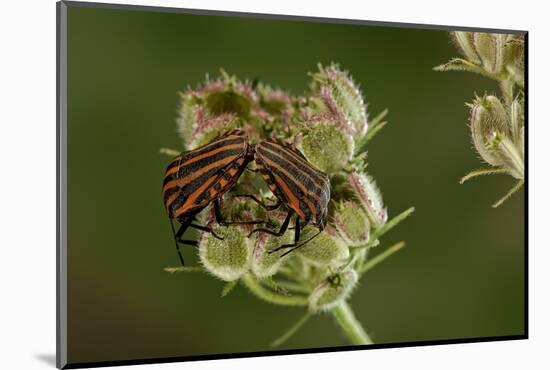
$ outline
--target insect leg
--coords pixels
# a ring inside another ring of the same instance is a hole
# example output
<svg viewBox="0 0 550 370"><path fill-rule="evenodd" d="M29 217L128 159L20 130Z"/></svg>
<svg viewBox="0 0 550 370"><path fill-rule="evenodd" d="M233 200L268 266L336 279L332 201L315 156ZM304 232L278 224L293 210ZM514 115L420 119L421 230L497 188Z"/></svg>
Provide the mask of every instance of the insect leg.
<svg viewBox="0 0 550 370"><path fill-rule="evenodd" d="M251 199L263 208L269 211L274 210L280 207L282 203L279 199L276 204L271 205L267 205L253 195L249 194L238 194L240 195L236 195L233 197L238 197L249 198Z"/></svg>
<svg viewBox="0 0 550 370"><path fill-rule="evenodd" d="M287 215L279 231L275 232L269 229L263 228L258 228L251 231L248 235L249 238L253 233L258 232L263 232L276 236L281 236L285 233L288 228L293 212L294 211L290 210Z"/></svg>
<svg viewBox="0 0 550 370"><path fill-rule="evenodd" d="M214 237L220 240L224 240L224 238L216 234L211 227L206 226L192 223L190 223L189 226L201 231L207 232L211 233Z"/></svg>
<svg viewBox="0 0 550 370"><path fill-rule="evenodd" d="M317 233L303 242L298 244L294 243L281 246L269 252L271 253L276 251L279 250L287 248L291 248L290 250L282 254L281 257L282 257L301 247L309 242L319 235L323 230L319 230Z"/></svg>
<svg viewBox="0 0 550 370"><path fill-rule="evenodd" d="M173 219L170 218L169 220L174 237L176 249L182 266L184 266L184 262L179 246L180 243L189 245L193 245L196 246L198 242L194 242L189 240L181 240L179 239L181 236L189 226L191 222L191 220L181 226L177 233L176 232L173 223Z"/></svg>

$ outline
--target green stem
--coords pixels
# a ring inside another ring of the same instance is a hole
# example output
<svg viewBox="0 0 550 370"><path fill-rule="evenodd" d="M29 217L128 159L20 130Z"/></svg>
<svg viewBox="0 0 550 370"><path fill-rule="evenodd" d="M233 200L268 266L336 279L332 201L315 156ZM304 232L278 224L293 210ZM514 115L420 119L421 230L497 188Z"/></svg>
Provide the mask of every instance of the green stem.
<svg viewBox="0 0 550 370"><path fill-rule="evenodd" d="M351 344L358 345L362 345L373 344L373 342L363 328L360 323L356 318L353 312L347 303L348 302L341 302L338 306L334 307L331 311L337 322L343 330Z"/></svg>
<svg viewBox="0 0 550 370"><path fill-rule="evenodd" d="M308 301L306 297L297 295L283 295L272 291L264 287L253 278L250 274L246 274L241 278L241 282L249 289L249 291L259 298L267 302L278 305L291 306L308 306Z"/></svg>
<svg viewBox="0 0 550 370"><path fill-rule="evenodd" d="M273 347L277 347L281 345L285 342L297 332L309 319L312 315L310 312L308 312L304 315L293 325L282 335L271 343L270 346Z"/></svg>
<svg viewBox="0 0 550 370"><path fill-rule="evenodd" d="M358 272L360 276L390 256L404 247L405 243L402 241L393 245L384 251L374 257L370 259L360 268Z"/></svg>

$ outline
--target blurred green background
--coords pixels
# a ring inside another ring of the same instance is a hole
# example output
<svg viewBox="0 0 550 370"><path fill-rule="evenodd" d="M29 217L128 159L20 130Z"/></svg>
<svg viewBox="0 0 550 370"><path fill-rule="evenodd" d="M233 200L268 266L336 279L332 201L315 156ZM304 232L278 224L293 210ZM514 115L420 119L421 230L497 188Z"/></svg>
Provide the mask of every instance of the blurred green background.
<svg viewBox="0 0 550 370"><path fill-rule="evenodd" d="M223 282L201 274L167 274L162 268L179 263L161 198L161 183L168 157L159 154L159 147L181 148L176 131L177 91L203 81L206 72L215 77L220 67L243 78L257 78L300 95L308 87L310 71L315 71L317 63L339 62L361 84L371 116L388 107L390 124L369 146L369 169L382 189L391 217L414 204L416 213L384 238L375 253L399 240L406 240L407 247L367 274L352 297L351 306L377 343L514 335L524 333L524 195L522 191L496 211L490 206L514 184L511 177L484 177L459 186L459 177L482 165L474 153L468 133L466 101L485 91L498 92L496 83L468 73L436 73L431 68L458 54L445 31L225 17L69 7L68 11L68 340L69 362L79 362L258 351L269 349L268 344L303 314L301 310L272 306L253 297L242 286L220 299ZM283 348L309 348L348 344L329 315L319 315L307 323ZM197 264L192 248L183 253L190 266Z"/></svg>

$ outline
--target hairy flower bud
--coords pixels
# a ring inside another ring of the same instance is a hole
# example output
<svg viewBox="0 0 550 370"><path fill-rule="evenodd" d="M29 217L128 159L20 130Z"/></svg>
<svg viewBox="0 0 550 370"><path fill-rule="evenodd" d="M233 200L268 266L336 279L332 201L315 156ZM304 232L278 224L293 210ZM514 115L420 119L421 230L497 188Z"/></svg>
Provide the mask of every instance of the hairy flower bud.
<svg viewBox="0 0 550 370"><path fill-rule="evenodd" d="M358 276L354 269L348 269L344 271L333 275L327 278L318 285L309 296L309 308L313 311L328 311L337 305L341 302L346 300L355 286L358 280Z"/></svg>
<svg viewBox="0 0 550 370"><path fill-rule="evenodd" d="M376 227L379 227L387 221L387 210L384 206L381 193L374 181L371 177L365 174L355 173L350 173L347 178L348 183L352 189L356 198L365 209L372 225Z"/></svg>
<svg viewBox="0 0 550 370"><path fill-rule="evenodd" d="M349 127L351 132L356 139L360 138L366 133L367 127L367 116L366 107L361 93L357 85L346 71L341 71L337 65L333 64L327 67L323 67L319 64L319 72L313 74L313 82L312 87L314 92L322 99L328 110L338 118L344 124Z"/></svg>
<svg viewBox="0 0 550 370"><path fill-rule="evenodd" d="M321 170L330 174L337 172L346 166L352 157L354 148L354 143L350 136L347 135L337 128L336 123L328 117L325 119L310 122L309 128L305 130L300 145L302 152L311 163Z"/></svg>
<svg viewBox="0 0 550 370"><path fill-rule="evenodd" d="M370 223L368 217L363 209L357 204L353 202L347 201L338 204L333 220L334 225L339 234L349 247L365 245L368 241L370 232Z"/></svg>
<svg viewBox="0 0 550 370"><path fill-rule="evenodd" d="M474 33L470 32L463 32L457 31L455 32L451 32L451 38L457 45L463 54L466 58L468 60L473 63L478 64L482 63L477 53L476 48L474 44Z"/></svg>
<svg viewBox="0 0 550 370"><path fill-rule="evenodd" d="M508 116L504 107L498 98L494 96L484 96L475 100L470 106L471 110L470 115L470 125L472 141L479 155L488 163L494 166L498 166L502 164L502 159L489 148L490 143L495 139L497 133L508 133L509 127Z"/></svg>
<svg viewBox="0 0 550 370"><path fill-rule="evenodd" d="M503 55L504 39L505 35L477 32L474 35L474 44L483 66L486 70L493 73L498 72L502 69L503 63Z"/></svg>
<svg viewBox="0 0 550 370"><path fill-rule="evenodd" d="M191 149L190 143L193 132L198 124L201 108L191 94L180 93L180 106L178 110L178 116L176 120L178 133L180 136L186 149Z"/></svg>
<svg viewBox="0 0 550 370"><path fill-rule="evenodd" d="M202 233L199 245L199 257L205 269L222 280L231 281L238 279L249 270L251 258L251 247L246 234L241 228L232 226L226 227L218 226L213 228L216 234L223 238L223 240L218 239L211 233Z"/></svg>
<svg viewBox="0 0 550 370"><path fill-rule="evenodd" d="M321 267L330 266L337 266L341 264L343 260L349 257L349 250L342 240L336 235L335 231L332 227L327 225L323 232L296 250L304 259L313 265ZM305 228L302 232L300 240L302 242L308 239L320 231L316 228L310 226Z"/></svg>

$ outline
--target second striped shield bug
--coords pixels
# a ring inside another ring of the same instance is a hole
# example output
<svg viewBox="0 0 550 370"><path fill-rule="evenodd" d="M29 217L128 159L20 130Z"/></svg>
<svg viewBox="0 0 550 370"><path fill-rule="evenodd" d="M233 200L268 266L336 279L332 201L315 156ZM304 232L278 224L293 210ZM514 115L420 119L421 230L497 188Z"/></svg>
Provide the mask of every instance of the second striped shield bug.
<svg viewBox="0 0 550 370"><path fill-rule="evenodd" d="M268 210L274 209L283 204L288 208L288 213L279 230L275 231L265 228L258 228L253 230L250 235L256 232L264 232L277 236L283 235L289 226L291 218L295 214L295 227L294 243L281 246L271 252L282 249L293 248L282 255L284 255L305 244L311 240L324 230L328 217L328 203L330 199L330 181L328 175L314 167L295 146L273 140L267 140L259 143L253 147L254 157L257 167L257 171L261 173L269 188L278 199L276 204L267 206L253 196L243 195L251 198ZM320 231L305 241L300 242L301 227L309 224L313 225Z"/></svg>

